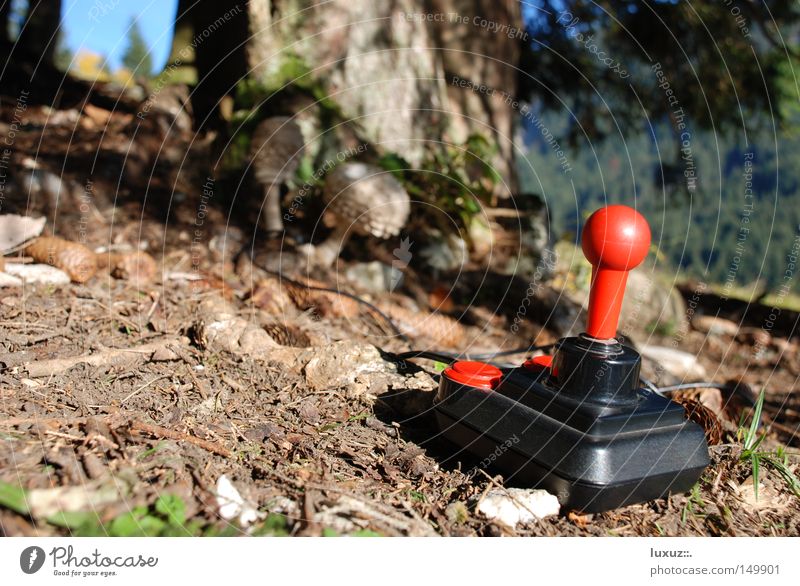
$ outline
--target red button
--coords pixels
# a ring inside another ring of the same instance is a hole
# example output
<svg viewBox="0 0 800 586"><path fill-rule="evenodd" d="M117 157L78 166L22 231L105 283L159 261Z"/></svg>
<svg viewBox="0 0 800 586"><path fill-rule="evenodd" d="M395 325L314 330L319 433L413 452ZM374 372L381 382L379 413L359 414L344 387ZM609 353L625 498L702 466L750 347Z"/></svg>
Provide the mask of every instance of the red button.
<svg viewBox="0 0 800 586"><path fill-rule="evenodd" d="M444 373L447 377L459 383L471 386L490 390L500 381L502 374L500 369L492 365L486 363L475 361L457 361L452 366L447 368Z"/></svg>
<svg viewBox="0 0 800 586"><path fill-rule="evenodd" d="M540 355L527 360L523 363L523 367L532 371L539 372L550 369L552 368L553 356L551 355ZM557 372L553 369L552 375L557 377Z"/></svg>

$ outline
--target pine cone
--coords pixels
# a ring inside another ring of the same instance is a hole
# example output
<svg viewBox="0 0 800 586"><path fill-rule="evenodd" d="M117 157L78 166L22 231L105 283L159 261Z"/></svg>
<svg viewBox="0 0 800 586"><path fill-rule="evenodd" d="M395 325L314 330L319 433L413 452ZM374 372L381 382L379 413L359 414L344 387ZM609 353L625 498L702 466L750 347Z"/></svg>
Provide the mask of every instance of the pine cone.
<svg viewBox="0 0 800 586"><path fill-rule="evenodd" d="M398 234L405 225L410 213L410 197L404 188L394 176L379 167L362 163L349 162L336 166L325 178L324 197L329 210L337 216L337 221L352 226L351 230L384 239Z"/></svg>
<svg viewBox="0 0 800 586"><path fill-rule="evenodd" d="M296 307L302 310L312 309L320 315L328 317L344 317L348 318L357 316L360 312L361 308L359 303L349 297L333 292L315 290L305 286L287 282L282 282ZM308 286L320 288L327 288L326 284L309 279L305 279Z"/></svg>
<svg viewBox="0 0 800 586"><path fill-rule="evenodd" d="M709 445L717 445L721 443L723 430L720 422L716 415L707 407L695 400L686 398L673 399L684 407L688 419L700 425L704 430L706 439Z"/></svg>
<svg viewBox="0 0 800 586"><path fill-rule="evenodd" d="M258 282L252 291L249 297L250 301L257 307L270 315L286 315L288 310L294 305L293 300L288 291L278 279L270 277Z"/></svg>
<svg viewBox="0 0 800 586"><path fill-rule="evenodd" d="M280 183L294 175L299 164L302 159L305 142L300 128L297 123L288 117L278 116L265 119L256 127L251 140L251 154L255 175L259 182L266 185L274 183Z"/></svg>
<svg viewBox="0 0 800 586"><path fill-rule="evenodd" d="M263 328L275 342L283 346L287 346L305 348L311 346L311 341L307 334L300 328L294 325L283 323L271 323L263 326Z"/></svg>
<svg viewBox="0 0 800 586"><path fill-rule="evenodd" d="M154 259L147 252L138 251L127 253L105 253L97 255L98 268L107 269L110 274L117 279L130 280L143 284L151 282L155 277L158 271L157 265Z"/></svg>
<svg viewBox="0 0 800 586"><path fill-rule="evenodd" d="M438 344L449 347L457 347L463 342L465 335L465 328L454 319L439 313L434 314L422 311L413 311L388 303L378 303L377 307L391 319L403 334L413 337L426 337Z"/></svg>
<svg viewBox="0 0 800 586"><path fill-rule="evenodd" d="M25 254L32 257L35 262L44 263L60 269L67 273L73 282L82 283L87 281L97 272L97 262L95 253L82 244L55 237L38 237L23 250Z"/></svg>

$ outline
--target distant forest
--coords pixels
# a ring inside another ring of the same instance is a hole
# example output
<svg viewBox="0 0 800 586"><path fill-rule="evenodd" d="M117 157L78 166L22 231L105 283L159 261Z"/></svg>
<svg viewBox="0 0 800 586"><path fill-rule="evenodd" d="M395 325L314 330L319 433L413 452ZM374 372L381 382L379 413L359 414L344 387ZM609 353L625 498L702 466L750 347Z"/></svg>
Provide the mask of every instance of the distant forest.
<svg viewBox="0 0 800 586"><path fill-rule="evenodd" d="M624 203L637 206L649 219L657 252L653 257L662 271L700 279L732 289L754 288L756 292L773 292L784 284L786 272L798 251L800 228L800 115L789 111L789 123L776 130L769 119L753 125L759 129L721 135L706 131L692 131L688 149L668 123L645 128L631 136L611 138L574 148L558 145L566 151L569 168L556 155L556 148L542 125L533 124L530 118L523 118L521 128L528 151L518 164L523 191L541 195L550 211L553 241L563 238L576 240L585 219L596 207L609 203ZM542 111L539 117L554 136L565 136L567 120L561 113Z"/></svg>

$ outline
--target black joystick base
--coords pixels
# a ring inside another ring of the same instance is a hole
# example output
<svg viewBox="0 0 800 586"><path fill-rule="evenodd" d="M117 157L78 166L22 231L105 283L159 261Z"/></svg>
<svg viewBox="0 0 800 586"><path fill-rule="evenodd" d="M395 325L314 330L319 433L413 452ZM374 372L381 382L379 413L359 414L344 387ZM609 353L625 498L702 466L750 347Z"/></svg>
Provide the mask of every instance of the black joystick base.
<svg viewBox="0 0 800 586"><path fill-rule="evenodd" d="M702 427L686 419L683 407L639 385L640 357L636 351L623 345L594 340L584 335L560 340L554 356L533 358L521 367L501 370L485 363L457 362L443 372L435 406L436 419L445 438L494 466L511 485L543 488L556 495L564 508L594 513L689 490L710 461Z"/></svg>

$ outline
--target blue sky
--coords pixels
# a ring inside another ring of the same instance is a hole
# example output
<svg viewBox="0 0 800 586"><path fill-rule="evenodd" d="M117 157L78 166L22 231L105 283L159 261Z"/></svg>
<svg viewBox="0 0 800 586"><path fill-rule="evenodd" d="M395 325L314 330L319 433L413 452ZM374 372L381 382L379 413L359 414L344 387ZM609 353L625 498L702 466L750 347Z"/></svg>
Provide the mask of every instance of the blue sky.
<svg viewBox="0 0 800 586"><path fill-rule="evenodd" d="M62 6L62 22L66 43L74 53L82 48L107 56L110 69L117 69L120 65L121 56L127 45L127 33L132 18L137 18L142 33L151 50L154 69L161 69L165 63L171 46L172 36L172 27L177 7L177 0L64 0Z"/></svg>

